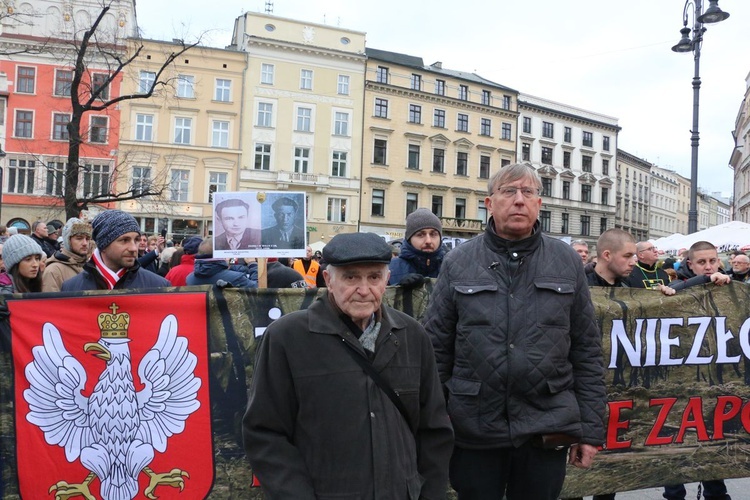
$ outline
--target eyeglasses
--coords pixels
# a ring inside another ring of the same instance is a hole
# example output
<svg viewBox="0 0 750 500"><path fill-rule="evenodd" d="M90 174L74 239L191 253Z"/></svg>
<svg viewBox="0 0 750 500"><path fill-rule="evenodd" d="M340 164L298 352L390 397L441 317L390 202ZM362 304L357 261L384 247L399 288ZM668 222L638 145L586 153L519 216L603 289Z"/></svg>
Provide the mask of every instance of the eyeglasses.
<svg viewBox="0 0 750 500"><path fill-rule="evenodd" d="M519 190L524 198L530 199L538 196L539 192L539 188L525 187L506 186L498 188L495 192L499 193L503 198L514 198Z"/></svg>

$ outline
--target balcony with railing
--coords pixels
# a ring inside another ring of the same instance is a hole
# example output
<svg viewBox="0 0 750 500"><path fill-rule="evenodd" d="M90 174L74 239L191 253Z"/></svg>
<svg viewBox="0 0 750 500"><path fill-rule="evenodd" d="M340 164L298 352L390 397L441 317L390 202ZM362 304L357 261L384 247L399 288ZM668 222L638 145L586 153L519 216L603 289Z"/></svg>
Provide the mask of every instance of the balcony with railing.
<svg viewBox="0 0 750 500"><path fill-rule="evenodd" d="M476 219L468 219L445 217L440 218L443 230L444 231L449 230L454 231L458 231L478 233L483 232L485 224L482 220Z"/></svg>
<svg viewBox="0 0 750 500"><path fill-rule="evenodd" d="M326 192L329 188L358 190L360 183L359 178L353 178L312 173L306 173L287 171L279 171L248 169L242 169L240 172L240 180L250 182L259 187L263 187L267 189L272 189L285 190L291 187L298 188L314 187L319 192Z"/></svg>

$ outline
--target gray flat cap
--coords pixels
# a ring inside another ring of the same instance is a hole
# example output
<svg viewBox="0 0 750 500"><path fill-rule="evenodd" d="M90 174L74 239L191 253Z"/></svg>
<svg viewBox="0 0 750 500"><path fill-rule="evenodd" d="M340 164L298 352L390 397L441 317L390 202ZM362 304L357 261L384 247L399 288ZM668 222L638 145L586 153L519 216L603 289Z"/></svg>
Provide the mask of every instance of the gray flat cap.
<svg viewBox="0 0 750 500"><path fill-rule="evenodd" d="M335 236L323 249L323 258L329 265L340 266L361 263L381 263L386 264L390 263L392 255L391 247L379 236L373 233L343 233Z"/></svg>

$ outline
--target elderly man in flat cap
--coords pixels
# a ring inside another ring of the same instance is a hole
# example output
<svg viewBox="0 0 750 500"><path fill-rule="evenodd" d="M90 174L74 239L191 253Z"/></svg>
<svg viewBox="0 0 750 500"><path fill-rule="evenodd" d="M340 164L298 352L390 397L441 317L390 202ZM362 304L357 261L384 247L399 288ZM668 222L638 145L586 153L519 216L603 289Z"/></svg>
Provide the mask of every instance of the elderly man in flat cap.
<svg viewBox="0 0 750 500"><path fill-rule="evenodd" d="M61 291L101 290L170 287L170 282L158 275L141 267L137 261L140 227L135 219L131 215L119 210L106 210L98 215L92 220L93 236L96 246L90 260L84 264L83 271L74 277L63 282Z"/></svg>
<svg viewBox="0 0 750 500"><path fill-rule="evenodd" d="M267 499L298 499L337 498L360 499L445 499L448 465L454 436L447 414L430 342L421 326L412 318L381 303L388 279L391 247L373 233L338 234L324 247L323 258L330 264L324 272L327 289L307 310L294 311L269 325L260 346L243 423L244 448Z"/></svg>

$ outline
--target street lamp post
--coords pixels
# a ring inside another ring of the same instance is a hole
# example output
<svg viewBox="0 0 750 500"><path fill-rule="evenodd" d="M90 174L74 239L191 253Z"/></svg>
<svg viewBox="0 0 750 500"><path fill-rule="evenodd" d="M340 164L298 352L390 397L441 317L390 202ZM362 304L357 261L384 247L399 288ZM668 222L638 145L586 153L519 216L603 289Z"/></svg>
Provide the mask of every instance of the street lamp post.
<svg viewBox="0 0 750 500"><path fill-rule="evenodd" d="M718 0L709 0L709 7L703 14L703 0L686 0L683 11L683 27L680 31L682 36L679 42L671 49L676 52L692 52L694 56L694 75L692 83L693 91L693 109L691 139L691 181L690 204L688 216L688 235L697 232L698 228L697 193L699 130L699 92L701 83L700 76L700 54L703 34L706 30L703 25L721 22L729 17L729 13L722 11L718 6ZM694 8L692 38L689 37L691 30L688 26L689 15L691 4Z"/></svg>
<svg viewBox="0 0 750 500"><path fill-rule="evenodd" d="M3 170L2 160L6 157L6 153L0 145L0 223L2 223L2 192L4 171Z"/></svg>

